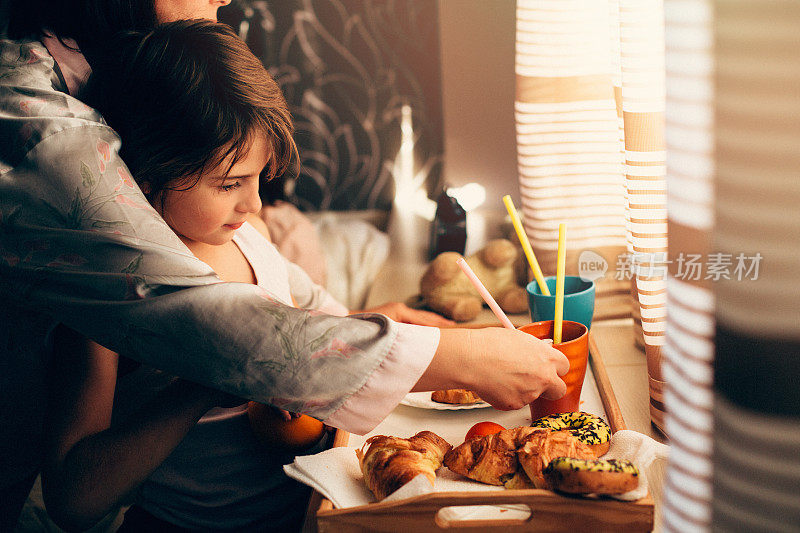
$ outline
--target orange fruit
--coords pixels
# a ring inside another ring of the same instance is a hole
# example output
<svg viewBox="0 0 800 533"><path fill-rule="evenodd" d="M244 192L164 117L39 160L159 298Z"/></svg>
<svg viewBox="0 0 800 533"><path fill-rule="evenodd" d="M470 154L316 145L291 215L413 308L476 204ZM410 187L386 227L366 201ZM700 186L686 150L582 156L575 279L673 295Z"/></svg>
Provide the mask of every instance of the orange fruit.
<svg viewBox="0 0 800 533"><path fill-rule="evenodd" d="M496 423L488 421L480 422L471 427L465 437L465 441L482 436L496 434L505 429L504 427Z"/></svg>
<svg viewBox="0 0 800 533"><path fill-rule="evenodd" d="M321 421L306 415L286 421L273 407L256 402L248 402L248 416L252 430L258 439L268 448L294 452L298 452L309 448L318 443L325 434L325 428Z"/></svg>

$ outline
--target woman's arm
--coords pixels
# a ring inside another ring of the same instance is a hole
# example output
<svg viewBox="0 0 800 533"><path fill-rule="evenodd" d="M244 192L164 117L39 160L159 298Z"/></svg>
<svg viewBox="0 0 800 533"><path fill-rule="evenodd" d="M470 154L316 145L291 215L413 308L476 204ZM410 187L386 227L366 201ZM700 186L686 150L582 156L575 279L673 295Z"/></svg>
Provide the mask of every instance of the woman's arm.
<svg viewBox="0 0 800 533"><path fill-rule="evenodd" d="M281 398L288 409L336 421L336 426L352 432L367 433L385 417L419 379L438 347L438 330L377 319L378 315L366 315L358 319L315 315L268 300L258 287L240 283L221 283L210 267L194 257L150 206L119 156L120 140L95 111L54 87L55 73L53 60L41 43L0 41L0 100L4 108L0 122L0 158L0 211L2 215L0 278L0 293L6 306L44 314L133 359L205 385L217 384L228 392L267 404ZM39 466L31 459L18 457L20 447L38 448L42 443L27 437L43 424L20 405L26 402L45 402L43 398L8 387L0 391L13 427L26 428L0 439L0 455L25 462L18 471L32 472ZM38 333L20 332L24 355L32 358L42 343ZM342 345L352 346L345 357L320 356L339 353ZM28 383L34 377L25 375L18 383ZM448 377L440 379L441 385L454 381ZM9 325L0 324L0 337Z"/></svg>
<svg viewBox="0 0 800 533"><path fill-rule="evenodd" d="M43 492L48 511L56 522L67 529L85 529L98 521L149 476L172 451L201 416L221 399L221 394L183 380L175 381L120 425L110 429L118 361L117 354L60 325L56 333L50 387L51 391L47 451L43 475Z"/></svg>
<svg viewBox="0 0 800 533"><path fill-rule="evenodd" d="M440 330L440 340L434 357L414 387L411 391L425 391L454 388L464 388L476 391L480 397L497 409L506 410L520 409L540 396L549 399L560 399L566 392L566 385L560 377L569 370L569 362L565 356L549 344L523 332L501 328L463 329L449 328Z"/></svg>

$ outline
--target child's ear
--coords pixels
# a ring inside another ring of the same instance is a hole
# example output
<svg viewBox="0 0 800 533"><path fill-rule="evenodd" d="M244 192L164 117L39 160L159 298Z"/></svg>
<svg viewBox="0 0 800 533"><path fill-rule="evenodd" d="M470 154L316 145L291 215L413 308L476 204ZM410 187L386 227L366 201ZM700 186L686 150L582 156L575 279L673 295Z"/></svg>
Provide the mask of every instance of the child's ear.
<svg viewBox="0 0 800 533"><path fill-rule="evenodd" d="M151 187L149 183L150 182L143 182L139 184L139 186L142 192L146 195L150 193L151 191Z"/></svg>

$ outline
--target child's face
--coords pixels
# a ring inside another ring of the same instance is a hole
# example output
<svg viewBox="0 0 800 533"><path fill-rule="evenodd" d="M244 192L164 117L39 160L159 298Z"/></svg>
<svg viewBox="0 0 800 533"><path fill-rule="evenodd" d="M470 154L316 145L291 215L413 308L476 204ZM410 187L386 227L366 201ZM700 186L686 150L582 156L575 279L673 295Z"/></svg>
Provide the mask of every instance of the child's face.
<svg viewBox="0 0 800 533"><path fill-rule="evenodd" d="M261 202L259 196L259 175L266 165L271 155L271 148L267 143L264 135L254 135L249 152L233 166L225 178L225 171L229 164L229 160L224 161L216 167L207 171L195 185L187 190L164 190L154 199L153 204L167 223L187 245L198 243L213 245L221 245L230 241L236 231L246 220L249 215L261 210Z"/></svg>
<svg viewBox="0 0 800 533"><path fill-rule="evenodd" d="M154 5L157 18L159 23L164 23L187 19L206 19L217 21L217 11L219 7L229 4L231 0L154 0Z"/></svg>

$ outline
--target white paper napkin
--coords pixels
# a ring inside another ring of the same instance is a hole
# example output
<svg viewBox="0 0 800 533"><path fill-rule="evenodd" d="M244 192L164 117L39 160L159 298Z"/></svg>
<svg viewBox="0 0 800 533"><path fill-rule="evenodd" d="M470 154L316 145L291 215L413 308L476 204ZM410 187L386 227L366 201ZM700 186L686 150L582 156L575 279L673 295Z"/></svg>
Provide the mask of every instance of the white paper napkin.
<svg viewBox="0 0 800 533"><path fill-rule="evenodd" d="M336 447L317 454L296 457L293 463L284 466L284 470L288 476L312 487L332 502L335 508L344 508L362 505L376 500L364 483L354 448L346 447Z"/></svg>
<svg viewBox="0 0 800 533"><path fill-rule="evenodd" d="M337 447L314 455L298 456L293 463L284 466L284 470L288 476L314 488L331 501L336 508L345 508L376 502L375 498L364 482L355 452L355 448L347 447ZM434 488L425 476L418 476L382 501L390 501L402 499L430 492L504 490L503 488L482 484L463 477L443 467L438 470Z"/></svg>
<svg viewBox="0 0 800 533"><path fill-rule="evenodd" d="M639 470L639 486L635 489L626 493L612 496L617 499L627 501L634 501L646 496L648 489L647 474L655 469L660 468L666 463L669 451L669 447L656 441L649 436L630 430L619 430L613 436L609 450L601 459L606 460L610 459L627 460L633 463Z"/></svg>
<svg viewBox="0 0 800 533"><path fill-rule="evenodd" d="M338 447L314 455L298 456L293 463L283 466L287 475L314 488L331 501L336 508L344 508L368 504L377 500L365 485L354 448ZM643 434L624 429L614 434L609 452L602 459L625 459L634 463L640 470L640 483L637 489L616 497L623 500L635 500L647 495L647 471L659 460L666 461L668 447ZM428 479L421 475L382 501L394 501L430 492L506 490L504 488L483 484L466 478L443 467L438 470L434 488L430 484ZM506 511L519 510L520 506L472 506L460 508L449 519L482 518L487 516L486 511L502 509L502 518L513 518ZM528 514L525 510L522 519Z"/></svg>

